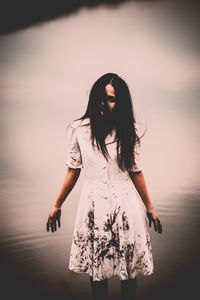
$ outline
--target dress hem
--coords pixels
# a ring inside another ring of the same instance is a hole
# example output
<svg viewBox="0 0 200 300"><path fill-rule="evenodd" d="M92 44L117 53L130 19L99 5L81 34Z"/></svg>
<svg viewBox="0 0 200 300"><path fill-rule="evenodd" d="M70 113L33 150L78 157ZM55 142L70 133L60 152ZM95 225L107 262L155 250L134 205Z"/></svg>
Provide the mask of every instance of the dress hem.
<svg viewBox="0 0 200 300"><path fill-rule="evenodd" d="M152 270L150 271L145 273L141 271L138 271L134 272L134 275L124 278L120 277L121 276L117 274L113 274L115 273L108 275L110 276L104 277L102 275L101 279L95 280L93 281L98 281L108 279L113 277L117 277L121 280L133 279L134 278L139 275L148 276L152 275L154 272L154 270ZM76 273L89 275L90 276L92 277L91 273L87 271L82 271L71 267L71 269L69 266L69 270Z"/></svg>

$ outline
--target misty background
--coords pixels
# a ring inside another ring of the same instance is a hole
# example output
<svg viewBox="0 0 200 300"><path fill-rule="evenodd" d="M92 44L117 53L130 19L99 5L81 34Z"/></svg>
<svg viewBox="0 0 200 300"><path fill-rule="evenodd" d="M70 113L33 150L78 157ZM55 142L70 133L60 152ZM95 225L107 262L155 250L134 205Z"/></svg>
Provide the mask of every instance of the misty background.
<svg viewBox="0 0 200 300"><path fill-rule="evenodd" d="M61 227L56 233L47 233L45 226L49 212L60 190L66 170L67 138L66 129L69 122L82 116L85 112L91 87L99 77L108 72L115 72L127 82L133 99L133 107L142 133L146 127L146 132L142 139L142 165L150 196L163 226L163 234L159 235L150 229L155 268L153 276L138 276L138 299L164 299L181 297L185 299L197 291L199 271L199 145L200 50L198 1L153 1L93 1L76 1L72 4L57 7L50 4L43 9L31 2L29 9L19 5L11 11L6 7L1 21L0 54L1 155L0 160L1 166L0 239L2 288L7 295L5 299L11 299L13 290L18 295L31 298L66 299L91 299L88 275L74 273L68 270L69 254L75 218L80 194L84 179L84 168L76 185L62 206ZM120 299L119 280L113 277L109 281L110 299Z"/></svg>

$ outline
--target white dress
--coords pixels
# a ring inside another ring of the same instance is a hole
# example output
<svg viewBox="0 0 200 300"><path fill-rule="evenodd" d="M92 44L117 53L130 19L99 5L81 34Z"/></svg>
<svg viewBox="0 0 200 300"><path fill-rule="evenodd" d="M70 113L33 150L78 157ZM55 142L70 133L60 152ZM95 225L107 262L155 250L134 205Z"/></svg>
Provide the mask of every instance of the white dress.
<svg viewBox="0 0 200 300"><path fill-rule="evenodd" d="M90 121L87 117L86 119L73 121L68 125L68 136L67 159L65 164L71 168L83 168L85 177L85 181L80 196L76 217L70 253L69 265L69 269L79 273L87 273L96 281L102 280L114 276L118 276L120 280L125 280L129 278L135 278L138 274L149 275L153 273L153 264L152 249L149 234L145 207L127 171L122 172L117 164L117 152L116 148L117 142L115 135L116 131L115 128L105 139L105 143L111 158L108 162L98 150L95 142L95 149L93 149L90 137ZM129 171L137 171L142 170L140 156L140 144L136 144L135 150L136 156L136 166Z"/></svg>

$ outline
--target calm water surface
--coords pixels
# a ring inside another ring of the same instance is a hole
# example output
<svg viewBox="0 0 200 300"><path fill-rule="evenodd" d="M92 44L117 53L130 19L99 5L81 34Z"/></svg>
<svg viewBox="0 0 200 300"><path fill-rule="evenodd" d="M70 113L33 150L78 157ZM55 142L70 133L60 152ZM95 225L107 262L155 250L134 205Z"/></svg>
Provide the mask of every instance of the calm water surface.
<svg viewBox="0 0 200 300"><path fill-rule="evenodd" d="M2 199L0 212L1 224L1 237L0 241L1 261L1 277L2 287L7 295L7 299L12 299L13 289L17 295L32 299L36 298L47 299L91 299L88 275L75 273L68 270L69 254L79 193L84 179L81 173L80 180L62 208L62 227L55 233L46 233L45 224L49 205L48 200L43 198L42 187L38 184L33 191L28 183L29 177L23 178L21 182L5 180L2 184L1 195ZM174 190L161 189L154 194L157 211L163 225L163 231L161 235L153 231L153 228L149 229L151 237L154 259L154 273L150 276L138 276L138 299L170 299L186 299L197 290L197 284L199 268L199 245L200 229L199 225L200 191L195 186ZM109 278L109 287L110 299L120 299L120 283L118 277Z"/></svg>

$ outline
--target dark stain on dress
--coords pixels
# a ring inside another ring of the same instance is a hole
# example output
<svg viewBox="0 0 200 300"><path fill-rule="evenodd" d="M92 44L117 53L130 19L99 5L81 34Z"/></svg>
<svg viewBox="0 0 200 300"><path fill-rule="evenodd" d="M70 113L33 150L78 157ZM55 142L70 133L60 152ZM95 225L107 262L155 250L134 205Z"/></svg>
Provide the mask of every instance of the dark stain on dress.
<svg viewBox="0 0 200 300"><path fill-rule="evenodd" d="M124 256L125 257L127 269L128 271L135 254L137 258L135 269L140 269L141 265L147 267L146 261L144 260L145 252L143 252L139 255L135 251L135 243L130 243L120 244L120 230L123 230L123 232L127 232L130 228L128 221L128 218L125 212L121 213L121 208L119 205L115 207L114 211L111 213L106 215L107 219L106 220L101 228L99 228L95 221L95 204L92 200L92 204L87 213L85 220L86 225L88 229L86 233L84 234L77 231L73 238L74 243L78 246L79 250L79 255L77 256L78 268L84 272L86 272L89 268L93 270L94 267L99 268L102 264L105 259L112 260L114 261L114 269ZM151 246L149 236L147 233L146 240L147 240L146 245L148 246L148 250L151 251ZM121 214L122 226L119 226L118 219ZM140 239L141 237L139 234L138 236Z"/></svg>
<svg viewBox="0 0 200 300"><path fill-rule="evenodd" d="M124 231L129 230L128 218L127 217L125 214L125 210L122 215L123 227L123 229Z"/></svg>
<svg viewBox="0 0 200 300"><path fill-rule="evenodd" d="M110 232L111 236L110 241L109 239L106 245L107 249L107 253L113 246L115 250L120 256L120 252L119 245L120 247L119 238L119 230L117 226L114 226L116 222L117 216L119 214L120 210L120 206L117 206L112 214L107 214L107 218L108 217L105 223L104 222L104 226L103 230L106 232ZM111 254L108 254L110 255L106 256L108 259L114 258L115 254L115 253ZM104 250L103 252L103 259L104 257Z"/></svg>

